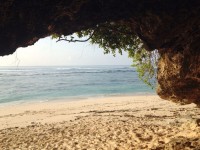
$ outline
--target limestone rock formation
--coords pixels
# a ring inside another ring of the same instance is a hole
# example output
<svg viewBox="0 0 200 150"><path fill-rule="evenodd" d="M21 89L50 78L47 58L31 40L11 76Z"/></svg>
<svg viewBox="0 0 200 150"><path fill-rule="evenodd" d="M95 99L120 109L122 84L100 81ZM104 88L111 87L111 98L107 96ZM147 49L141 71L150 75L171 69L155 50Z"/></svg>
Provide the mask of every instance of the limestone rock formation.
<svg viewBox="0 0 200 150"><path fill-rule="evenodd" d="M159 86L157 90L157 93L164 99L168 99L183 104L187 104L192 102L195 103L200 106L200 54L198 50L199 49L193 50L185 48L183 51L174 51L166 50L162 52L160 52L161 56L161 58L158 65L158 78Z"/></svg>
<svg viewBox="0 0 200 150"><path fill-rule="evenodd" d="M178 102L185 103L189 103L193 102L200 105L200 50L199 46L200 36L200 0L166 0L122 0L73 0L24 0L20 1L14 0L2 0L0 6L0 56L11 54L19 47L25 47L34 43L39 39L50 35L54 33L68 35L75 32L96 26L97 24L109 21L117 21L121 20L131 23L134 31L142 40L149 51L157 49L161 55L158 67L158 80L159 86L157 91L160 96L165 99L169 99Z"/></svg>

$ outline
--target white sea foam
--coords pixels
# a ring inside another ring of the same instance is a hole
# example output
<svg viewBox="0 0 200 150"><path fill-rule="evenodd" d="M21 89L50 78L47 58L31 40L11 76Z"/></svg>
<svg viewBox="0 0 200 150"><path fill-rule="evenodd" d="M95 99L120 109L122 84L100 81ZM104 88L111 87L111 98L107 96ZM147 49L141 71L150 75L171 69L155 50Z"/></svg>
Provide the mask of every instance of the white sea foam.
<svg viewBox="0 0 200 150"><path fill-rule="evenodd" d="M0 103L18 102L22 101L25 102L41 100L44 101L49 100L66 98L71 97L77 98L78 97L86 97L97 96L112 95L133 93L154 93L151 89L138 79L137 74L134 68L130 68L130 66L59 66L55 67L22 67L14 68L10 67L6 68L6 67L0 68Z"/></svg>

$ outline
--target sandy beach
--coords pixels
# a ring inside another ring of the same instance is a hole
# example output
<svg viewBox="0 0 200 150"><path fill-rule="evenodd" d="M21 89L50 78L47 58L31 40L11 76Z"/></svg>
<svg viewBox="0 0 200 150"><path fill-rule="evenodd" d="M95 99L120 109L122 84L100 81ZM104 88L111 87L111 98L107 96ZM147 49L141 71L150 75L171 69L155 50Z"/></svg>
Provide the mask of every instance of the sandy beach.
<svg viewBox="0 0 200 150"><path fill-rule="evenodd" d="M200 109L193 104L187 105L180 105L167 101L161 99L157 96L119 96L117 97L108 97L94 98L72 101L55 101L28 103L4 106L0 107L0 150L20 149L23 150L28 149L32 150L41 149L54 149L79 150L77 149L98 150L102 149L109 150L127 150L150 149L154 150L165 149L191 149L200 150Z"/></svg>

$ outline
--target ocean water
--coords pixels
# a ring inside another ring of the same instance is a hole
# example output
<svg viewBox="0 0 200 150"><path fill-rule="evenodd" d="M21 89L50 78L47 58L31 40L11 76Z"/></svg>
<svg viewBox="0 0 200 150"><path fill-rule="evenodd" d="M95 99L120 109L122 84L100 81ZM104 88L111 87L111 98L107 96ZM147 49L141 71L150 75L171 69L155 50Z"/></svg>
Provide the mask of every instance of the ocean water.
<svg viewBox="0 0 200 150"><path fill-rule="evenodd" d="M121 95L132 94L155 94L155 91L153 90L138 79L137 73L133 67L127 66L62 66L56 67L0 67L0 103L20 102L41 101L53 100L60 99L64 99L68 100L75 98L83 98L99 96Z"/></svg>

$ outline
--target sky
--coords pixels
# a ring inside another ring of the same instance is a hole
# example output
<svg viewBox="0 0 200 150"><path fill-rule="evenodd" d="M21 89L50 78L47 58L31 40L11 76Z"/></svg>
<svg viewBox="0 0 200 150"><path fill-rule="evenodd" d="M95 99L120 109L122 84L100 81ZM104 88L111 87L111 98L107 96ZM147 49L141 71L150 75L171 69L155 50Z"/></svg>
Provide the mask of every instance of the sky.
<svg viewBox="0 0 200 150"><path fill-rule="evenodd" d="M99 48L98 45L93 45L88 42L80 43L71 43L64 41L57 42L49 37L46 38L42 39L41 39L33 45L25 48L18 48L16 52L14 54L2 57L0 57L0 66L52 66L85 65L130 65L132 64L132 60L128 58L128 54L124 51L123 55L117 54L115 58L112 54L105 54L103 53L103 49Z"/></svg>

